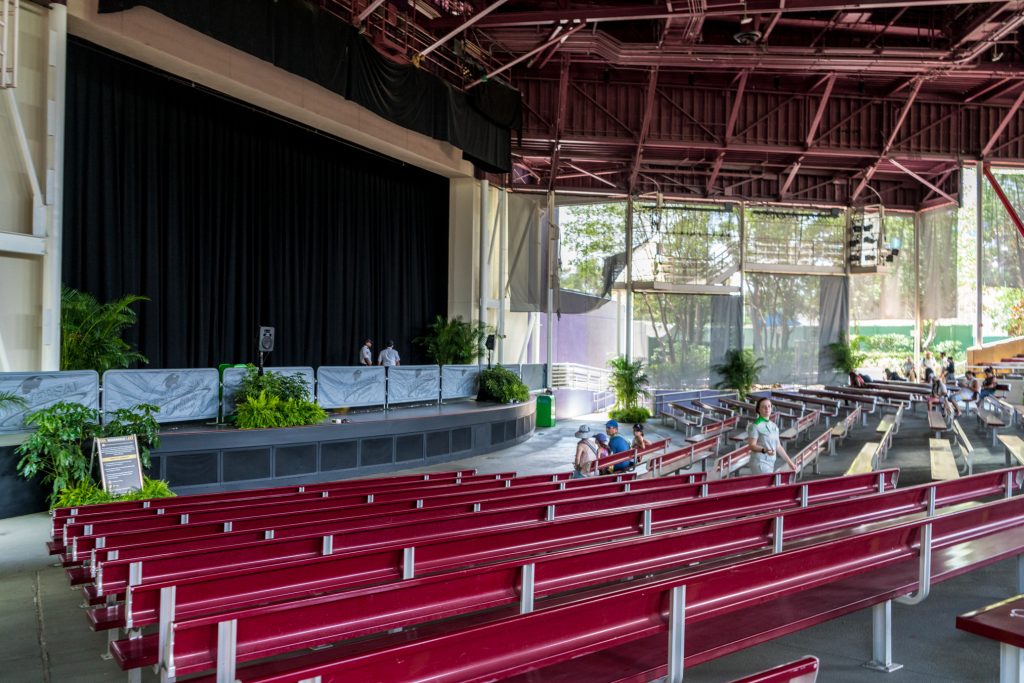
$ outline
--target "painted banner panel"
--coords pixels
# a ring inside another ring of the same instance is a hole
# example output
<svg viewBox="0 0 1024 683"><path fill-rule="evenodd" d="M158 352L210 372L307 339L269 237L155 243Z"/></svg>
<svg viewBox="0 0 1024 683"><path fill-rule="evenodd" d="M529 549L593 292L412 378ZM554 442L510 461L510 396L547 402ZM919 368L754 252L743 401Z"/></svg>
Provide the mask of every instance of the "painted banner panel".
<svg viewBox="0 0 1024 683"><path fill-rule="evenodd" d="M388 368L388 404L419 401L438 401L440 390L440 366L431 365L421 366L393 366Z"/></svg>
<svg viewBox="0 0 1024 683"><path fill-rule="evenodd" d="M317 370L317 400L320 406L326 409L345 407L384 405L386 400L386 368L381 366L323 366Z"/></svg>
<svg viewBox="0 0 1024 683"><path fill-rule="evenodd" d="M119 409L130 408L143 403L156 405L160 409L155 418L161 423L211 419L216 419L218 414L219 385L218 370L211 368L197 369L108 370L103 376L103 411L106 416Z"/></svg>
<svg viewBox="0 0 1024 683"><path fill-rule="evenodd" d="M478 364L470 365L447 365L441 367L441 377L442 399L448 399L472 397L477 396L480 368Z"/></svg>
<svg viewBox="0 0 1024 683"><path fill-rule="evenodd" d="M25 400L27 406L8 405L0 408L0 433L10 433L29 429L23 424L24 417L28 414L62 401L80 403L94 409L99 409L99 375L93 370L79 371L41 372L10 372L0 373L0 393L10 393Z"/></svg>

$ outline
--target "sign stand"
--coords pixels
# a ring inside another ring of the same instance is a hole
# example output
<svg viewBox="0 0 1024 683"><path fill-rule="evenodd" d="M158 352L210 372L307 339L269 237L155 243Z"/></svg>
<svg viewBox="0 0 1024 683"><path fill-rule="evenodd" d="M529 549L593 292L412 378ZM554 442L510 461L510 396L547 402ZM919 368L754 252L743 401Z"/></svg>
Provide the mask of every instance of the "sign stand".
<svg viewBox="0 0 1024 683"><path fill-rule="evenodd" d="M111 437L98 437L94 439L93 456L99 455L100 471L104 490L113 495L122 495L143 488L143 477L137 439L134 435Z"/></svg>

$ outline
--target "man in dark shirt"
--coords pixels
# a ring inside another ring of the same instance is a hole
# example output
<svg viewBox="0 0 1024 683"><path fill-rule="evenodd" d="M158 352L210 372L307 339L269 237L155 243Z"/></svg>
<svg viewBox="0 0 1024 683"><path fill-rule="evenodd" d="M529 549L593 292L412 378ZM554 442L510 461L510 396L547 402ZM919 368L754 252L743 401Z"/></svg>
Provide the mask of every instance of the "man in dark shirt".
<svg viewBox="0 0 1024 683"><path fill-rule="evenodd" d="M989 396L993 396L996 391L996 379L993 371L991 367L985 369L985 376L979 395L979 400L982 400Z"/></svg>

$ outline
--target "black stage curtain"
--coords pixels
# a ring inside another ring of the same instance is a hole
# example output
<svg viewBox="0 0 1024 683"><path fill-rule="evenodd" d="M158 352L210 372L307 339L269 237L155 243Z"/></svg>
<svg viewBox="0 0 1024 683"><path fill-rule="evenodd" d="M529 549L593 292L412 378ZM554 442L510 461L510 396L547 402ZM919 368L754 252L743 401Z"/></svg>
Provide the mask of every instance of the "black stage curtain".
<svg viewBox="0 0 1024 683"><path fill-rule="evenodd" d="M522 105L520 92L493 81L479 85L467 95L427 72L407 64L399 64L382 54L350 25L310 0L99 0L99 13L119 12L142 5L230 46L319 84L401 126L463 149L463 156L481 170L492 173L511 172L511 148L510 129L522 130Z"/></svg>
<svg viewBox="0 0 1024 683"><path fill-rule="evenodd" d="M354 364L363 338L394 339L406 363L423 359L410 340L422 333L435 314L446 314L448 254L448 180L373 154L200 89L81 40L69 39L68 53L63 264L64 282L107 301L131 292L148 296L132 339L155 367L212 367L219 363L252 361L258 324L277 327L277 346L269 361L277 366Z"/></svg>

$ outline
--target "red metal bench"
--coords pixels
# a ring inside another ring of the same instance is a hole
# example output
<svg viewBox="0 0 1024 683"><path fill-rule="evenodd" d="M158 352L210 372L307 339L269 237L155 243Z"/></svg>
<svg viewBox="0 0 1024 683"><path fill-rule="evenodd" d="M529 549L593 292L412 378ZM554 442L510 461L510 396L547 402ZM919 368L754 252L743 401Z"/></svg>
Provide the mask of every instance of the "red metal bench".
<svg viewBox="0 0 1024 683"><path fill-rule="evenodd" d="M730 683L816 683L819 669L819 660L811 655L798 660L758 673L735 680Z"/></svg>
<svg viewBox="0 0 1024 683"><path fill-rule="evenodd" d="M503 563L421 579L173 623L168 674L180 675L217 666L220 680L265 681L296 680L328 675L338 680L475 680L501 678L539 669L541 679L559 663L572 661L577 680L600 681L621 673L624 658L648 679L668 674L670 680L681 680L681 667L720 655L737 631L754 643L834 616L914 591L925 594L930 584L1024 549L1024 498L1017 497L862 531L861 520L877 510L889 520L908 490L651 537L537 557L531 563ZM481 623L480 617L453 620L421 634L372 640L356 651L325 652L236 671L236 663L480 609L501 607L520 614L503 618L500 610ZM771 544L772 555L691 570L689 563ZM913 509L933 511L941 484L914 488ZM786 550L782 539L804 540L838 528L851 528L847 536ZM814 589L856 579L869 585L857 591L844 584L827 600L810 599ZM143 648L135 641L117 641L114 656L126 663ZM667 576L599 587L603 583L667 569ZM618 658L621 666L598 669L586 661L591 654L606 662L603 652ZM806 605L797 616L773 603L796 596ZM918 556L944 553L933 573ZM688 647L685 661L681 647L684 628ZM953 557L968 545L973 555ZM536 609L535 600L548 597L542 609ZM666 598L669 606L668 624L664 618Z"/></svg>
<svg viewBox="0 0 1024 683"><path fill-rule="evenodd" d="M610 510L616 507L642 506L733 491L753 490L781 482L768 475L737 480L671 486L672 480L653 480L621 483L636 486L635 490L559 502L548 494L539 502L522 502L506 509L472 511L470 506L441 518L429 519L429 525L419 513L434 513L430 510L412 511L382 520L373 517L357 522L348 519L335 524L286 526L275 530L272 539L264 533L226 534L185 542L151 544L117 549L117 559L109 559L109 549L97 549L97 561L90 566L95 576L69 574L73 584L94 581L97 596L124 592L132 573L138 582L161 580L176 576L200 575L205 572L316 557L352 548L367 548L397 542L415 543L416 539L471 530L494 531L511 526L545 521L557 515L582 514Z"/></svg>
<svg viewBox="0 0 1024 683"><path fill-rule="evenodd" d="M442 472L364 479L355 479L303 485L293 485L261 489L250 489L184 496L173 498L105 503L74 508L70 507L56 508L51 511L52 524L51 537L56 538L60 536L65 520L75 517L109 514L120 515L133 511L143 511L152 507L157 502L167 509L180 505L211 504L222 501L239 500L264 500L271 497L326 490L347 490L356 491L368 487L374 488L390 485L405 485L421 482L452 481L476 476L476 469ZM514 473L506 473L504 477L515 477ZM499 475L484 475L493 478Z"/></svg>

